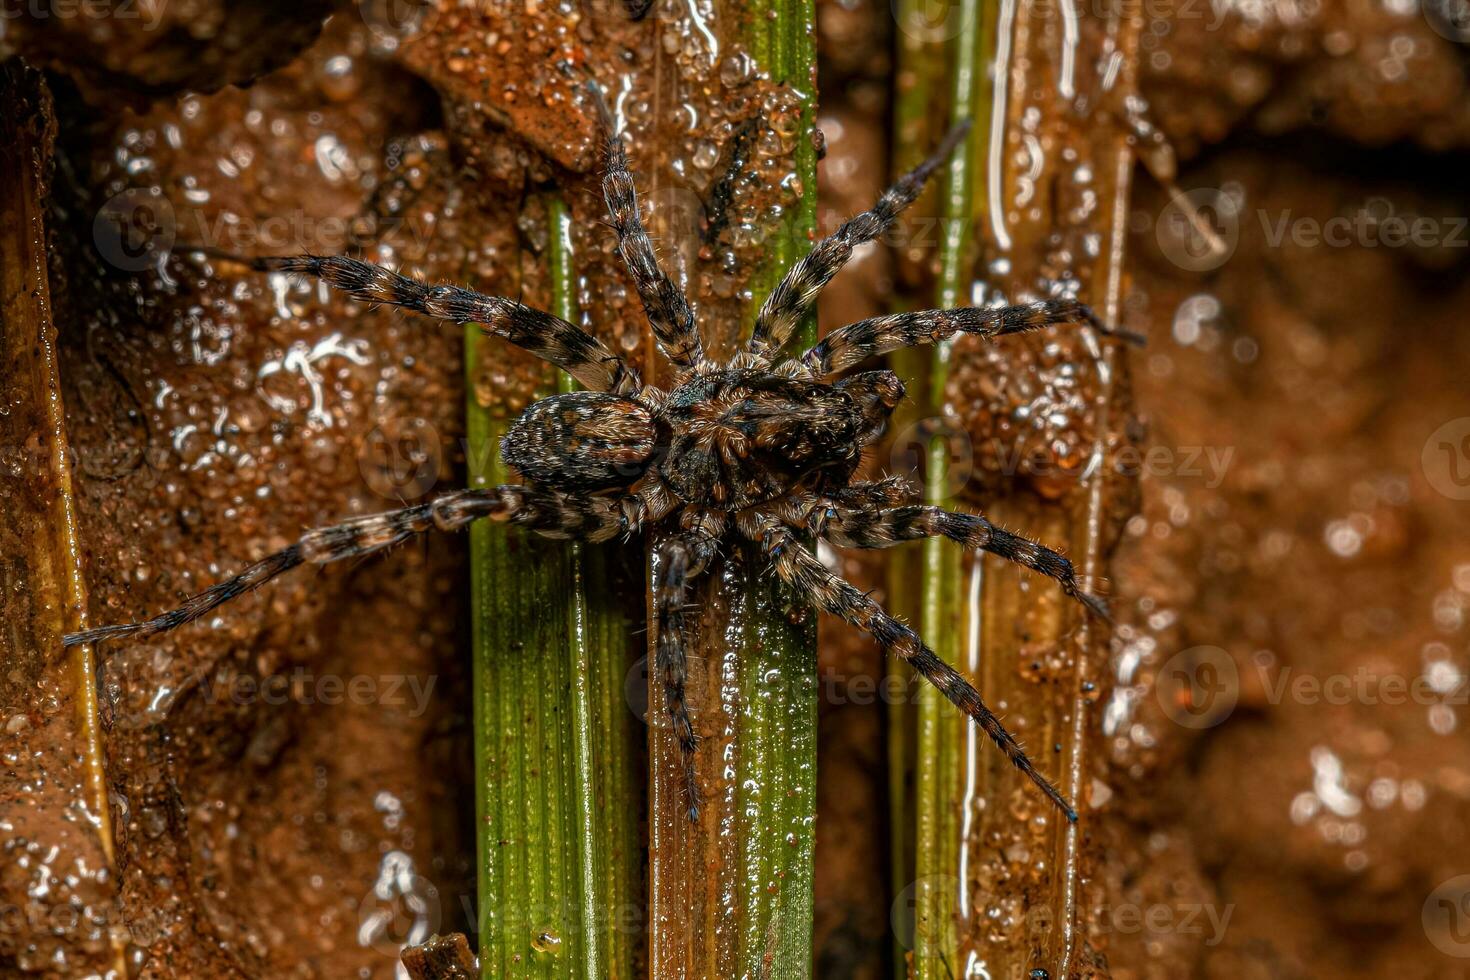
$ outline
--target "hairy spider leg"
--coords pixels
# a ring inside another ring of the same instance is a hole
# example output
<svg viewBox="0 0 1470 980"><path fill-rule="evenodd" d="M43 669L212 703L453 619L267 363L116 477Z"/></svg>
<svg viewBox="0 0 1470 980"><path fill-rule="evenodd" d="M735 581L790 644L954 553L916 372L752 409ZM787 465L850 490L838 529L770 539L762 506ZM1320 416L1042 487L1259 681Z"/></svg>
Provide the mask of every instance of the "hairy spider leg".
<svg viewBox="0 0 1470 980"><path fill-rule="evenodd" d="M453 285L429 285L369 262L342 256L242 257L199 246L192 251L239 261L258 271L279 271L313 276L363 302L389 304L458 324L478 322L485 332L509 341L572 375L583 387L596 391L631 394L643 387L637 372L600 341L578 327L551 314L502 297L491 296Z"/></svg>
<svg viewBox="0 0 1470 980"><path fill-rule="evenodd" d="M1079 588L1072 564L1066 557L1033 541L995 526L983 516L949 511L930 505L907 505L882 509L834 507L825 515L820 535L838 546L865 549L879 549L922 538L943 536L967 548L986 551L1046 576L1058 582L1065 593L1078 601L1093 614L1105 620L1110 619L1104 600Z"/></svg>
<svg viewBox="0 0 1470 980"><path fill-rule="evenodd" d="M800 357L801 363L818 379L845 371L871 357L900 349L939 343L961 332L987 338L1032 331L1055 325L1087 323L1110 335L1132 340L1138 335L1117 332L1101 324L1087 306L1075 300L1065 299L995 308L968 308L916 311L876 317L852 323L834 330Z"/></svg>
<svg viewBox="0 0 1470 980"><path fill-rule="evenodd" d="M601 497L578 499L518 484L449 492L427 503L353 519L306 532L298 542L255 563L233 577L187 599L179 607L142 622L101 627L65 635L63 645L69 647L121 636L145 637L158 634L197 620L225 603L306 562L319 565L369 555L435 528L450 532L482 518L525 526L547 537L604 541L619 531L624 523L615 500Z"/></svg>
<svg viewBox="0 0 1470 980"><path fill-rule="evenodd" d="M901 212L916 200L928 179L960 143L970 128L970 120L962 120L951 129L931 156L900 178L883 193L873 208L848 220L830 236L818 242L806 256L790 269L769 295L760 309L746 351L770 362L776 358L823 288L847 262L856 247L880 237L891 226Z"/></svg>
<svg viewBox="0 0 1470 980"><path fill-rule="evenodd" d="M839 506L858 509L888 508L918 501L922 498L923 491L920 485L906 478L898 477L888 477L878 481L854 483L846 487L829 490L824 494L825 499Z"/></svg>
<svg viewBox="0 0 1470 980"><path fill-rule="evenodd" d="M885 649L911 665L962 711L970 716L1018 770L1022 771L1074 824L1078 817L1071 803L1039 772L1020 745L985 704L978 691L955 670L930 650L913 630L886 612L877 602L829 570L788 529L772 519L752 514L742 517L740 527L743 533L760 544L779 578L830 615L834 615L869 633Z"/></svg>
<svg viewBox="0 0 1470 980"><path fill-rule="evenodd" d="M619 252L633 281L658 344L667 359L680 368L692 368L704 360L704 352L692 310L683 292L659 267L651 240L642 224L635 184L629 170L626 149L599 87L594 83L588 83L606 134L604 161L603 194L610 221L617 235Z"/></svg>
<svg viewBox="0 0 1470 980"><path fill-rule="evenodd" d="M697 821L702 801L696 771L696 753L699 739L692 722L686 695L688 645L696 627L690 616L689 585L702 575L717 552L724 521L711 512L687 510L682 521L685 529L658 540L653 549L652 591L656 628L655 666L664 689L665 707L678 742L684 767L687 816L691 822Z"/></svg>

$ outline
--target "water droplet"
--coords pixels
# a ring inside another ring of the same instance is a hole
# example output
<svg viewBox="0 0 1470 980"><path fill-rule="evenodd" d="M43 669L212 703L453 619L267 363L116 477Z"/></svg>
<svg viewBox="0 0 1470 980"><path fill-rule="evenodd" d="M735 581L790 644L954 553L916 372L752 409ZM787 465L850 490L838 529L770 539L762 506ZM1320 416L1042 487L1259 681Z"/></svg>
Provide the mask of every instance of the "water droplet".
<svg viewBox="0 0 1470 980"><path fill-rule="evenodd" d="M724 59L720 67L719 75L721 83L729 89L744 84L750 80L754 72L754 62L747 53L738 51L731 54Z"/></svg>
<svg viewBox="0 0 1470 980"><path fill-rule="evenodd" d="M695 143L692 161L695 167L704 170L711 170L718 162L719 154L718 149L712 141L701 139Z"/></svg>
<svg viewBox="0 0 1470 980"><path fill-rule="evenodd" d="M531 943L532 947L537 953L549 956L559 955L562 945L562 940L558 933L550 929L543 929L537 931Z"/></svg>

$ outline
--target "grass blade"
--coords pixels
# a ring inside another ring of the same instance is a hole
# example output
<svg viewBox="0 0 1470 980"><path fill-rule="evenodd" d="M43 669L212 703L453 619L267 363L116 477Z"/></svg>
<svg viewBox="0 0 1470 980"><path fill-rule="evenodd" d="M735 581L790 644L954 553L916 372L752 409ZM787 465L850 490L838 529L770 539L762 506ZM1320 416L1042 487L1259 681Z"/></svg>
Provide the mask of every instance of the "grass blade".
<svg viewBox="0 0 1470 980"><path fill-rule="evenodd" d="M958 868L961 811L953 804L960 796L961 759L974 730L936 689L926 684L918 688L916 752L928 764L917 766L915 869L917 886L915 900L914 975L919 978L944 978L953 974L958 959L955 929L956 904L964 884ZM981 0L963 0L950 15L960 17L961 29L949 47L949 124L968 118L977 121L964 148L957 152L939 182L941 214L940 268L935 297L939 309L965 305L974 257L971 245L976 192L982 171L977 162L978 135L988 127L975 115L990 103L981 99L986 41ZM951 664L962 664L961 551L942 538L928 538L922 544L922 586L921 635L928 637L938 655ZM952 506L949 485L950 439L939 437L928 448L925 471L926 499L938 506ZM950 344L937 345L931 359L927 405L932 417L943 417L951 353Z"/></svg>
<svg viewBox="0 0 1470 980"><path fill-rule="evenodd" d="M945 31L932 30L933 9L915 0L904 0L895 10L900 30L900 71L909 81L896 99L898 143L894 170L903 171L916 164L949 126L962 119L974 120L969 140L938 177L932 204L916 204L915 214L940 214L939 268L933 306L946 308L967 305L976 217L983 212L984 171L978 153L989 124L989 84L984 68L989 52L989 4L968 0L943 7ZM899 929L895 975L947 979L959 970L956 913L964 884L959 859L961 766L975 732L932 685L919 684L914 705L893 704L889 714L890 803L893 813L895 882L907 885L914 920ZM944 539L930 539L898 556L888 574L895 610L918 622L922 634L941 658L958 666L964 663L963 637L962 552ZM924 378L923 413L932 419L945 418L945 388L949 377L951 344L896 356L895 367L905 378ZM942 434L929 442L924 459L926 499L937 506L952 506L951 441ZM889 670L909 676L910 669L894 663Z"/></svg>
<svg viewBox="0 0 1470 980"><path fill-rule="evenodd" d="M700 648L694 651L689 692L704 743L699 758L708 801L698 827L684 820L678 751L667 728L656 718L650 732L650 975L657 980L706 977L799 978L811 976L816 744L816 627L812 611L792 608L792 599L763 571L764 559L744 547L722 561L697 597L703 609ZM800 94L804 107L795 153L795 172L802 189L800 202L766 241L766 262L749 284L754 303L744 311L747 330L757 306L783 272L808 249L815 222L815 151L811 141L815 52L812 0L761 0L746 7L724 4L721 14L742 18L744 47L759 66ZM717 351L730 352L737 337L734 332L707 339ZM662 693L650 683L649 704L661 704ZM797 342L811 342L814 325L808 323Z"/></svg>
<svg viewBox="0 0 1470 980"><path fill-rule="evenodd" d="M1071 248L1074 255L1099 255L1082 263L1078 277L1104 287L1083 293L1110 323L1117 320L1130 157L1124 129L1097 113L1083 126L1076 111L1079 87L1096 83L1077 69L1103 56L1089 47L1107 34L1122 54L1122 91L1132 91L1138 17L1086 36L1057 28L1058 9L1026 0L966 1L948 10L951 39L906 44L902 58L918 74L944 64L949 75L899 100L901 132L943 102L951 119L969 115L977 121L968 159L955 161L944 181L938 303L949 307L968 303L979 243L985 241L999 278L991 284L1010 297L1035 290L1050 257ZM1088 857L1083 829L1067 825L1032 796L1016 796L1017 778L997 753L938 698L926 692L911 720L896 714L892 727L916 744L915 793L897 804L898 821L912 832L916 917L912 962L899 971L921 978L967 975L974 963L998 974L1068 976L1093 964L1080 928L1080 886ZM929 541L923 555L923 625L926 636L955 638L938 651L961 667L1029 745L1034 759L1085 812L1090 685L1094 630L1075 606L1016 565L986 556L978 560L945 556ZM1119 353L1078 330L1058 339L1073 346L1079 370L1097 379L1090 418L1067 423L1090 428L1091 464L1069 494L1052 487L1047 500L1025 491L982 502L991 520L1072 552L1086 583L1101 573L1111 495L1103 453L1121 414L1114 408ZM978 161L984 148L1003 161L1007 132L1024 118L1029 131L1046 134L1043 172L1024 175L1043 205L993 216L988 203L1021 200L1013 172L991 172ZM931 363L929 409L938 416L955 393L947 351L940 349ZM1064 186L1092 173L1099 207L1065 212L1049 182ZM943 470L944 454L932 446L928 464L931 492ZM990 918L980 910L1023 909L1027 914ZM925 6L915 2L905 12L922 23ZM1023 338L1016 346L1047 344L1047 338ZM1095 252L1081 246L1084 241L1107 243ZM1023 677L1021 664L1039 664ZM982 68L997 60L993 77Z"/></svg>
<svg viewBox="0 0 1470 980"><path fill-rule="evenodd" d="M561 544L481 522L470 530L478 834L479 950L484 977L621 978L633 975L633 948L627 932L618 928L620 912L636 907L638 874L637 819L640 810L633 760L632 717L622 699L631 630L614 586L616 555L604 547ZM471 486L494 485L511 477L497 453L508 419L470 396L467 415ZM547 199L552 311L575 322L575 281L569 213L561 200ZM467 388L473 393L482 358L504 356L473 324L466 327ZM555 386L569 391L570 380L561 376Z"/></svg>

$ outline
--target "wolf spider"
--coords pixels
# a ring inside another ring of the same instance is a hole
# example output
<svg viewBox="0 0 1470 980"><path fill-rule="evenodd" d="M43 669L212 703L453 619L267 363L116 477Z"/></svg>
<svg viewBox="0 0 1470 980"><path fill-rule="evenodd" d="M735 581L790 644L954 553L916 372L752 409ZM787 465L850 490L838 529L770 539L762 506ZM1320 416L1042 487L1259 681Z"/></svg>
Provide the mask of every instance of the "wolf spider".
<svg viewBox="0 0 1470 980"><path fill-rule="evenodd" d="M745 348L722 364L707 357L689 301L660 267L644 228L623 142L598 92L593 91L606 135L603 195L619 248L661 351L677 371L671 392L643 383L635 369L599 340L567 321L512 300L449 285L429 285L353 257L308 255L244 259L253 269L311 275L363 302L389 304L456 324L471 322L569 373L584 388L530 404L502 440L502 457L524 477L524 483L449 492L431 501L308 531L299 540L151 620L67 634L65 646L172 630L302 564L325 564L381 551L431 529L453 531L481 519L519 525L547 537L596 542L651 531L656 667L684 763L688 817L696 820L701 802L694 768L697 737L686 698L689 586L708 569L723 536L731 530L758 544L777 575L802 598L868 632L882 647L911 665L978 724L1009 759L1074 823L1075 808L1040 772L966 679L925 645L917 634L823 564L802 540L803 534L844 547L873 549L937 535L1002 557L1049 577L1096 616L1107 616L1102 601L1079 588L1071 563L1057 552L990 524L984 517L924 505L917 487L901 479L853 482L861 453L878 439L906 390L893 371L873 370L831 380L870 357L967 333L988 338L1080 322L1112 335L1083 304L1067 299L990 309L927 310L876 317L841 327L796 359L779 360L784 345L854 249L881 236L964 138L968 122L951 129L932 155L886 190L873 208L846 222L791 268L763 303Z"/></svg>

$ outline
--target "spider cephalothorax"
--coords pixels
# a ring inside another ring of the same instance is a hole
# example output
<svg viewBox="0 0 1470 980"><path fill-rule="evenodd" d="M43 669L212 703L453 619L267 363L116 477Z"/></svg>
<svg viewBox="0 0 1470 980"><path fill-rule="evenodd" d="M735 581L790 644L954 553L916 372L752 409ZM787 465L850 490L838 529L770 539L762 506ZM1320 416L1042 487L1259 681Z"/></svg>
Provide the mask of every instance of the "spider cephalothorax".
<svg viewBox="0 0 1470 980"><path fill-rule="evenodd" d="M1074 821L1073 807L1035 768L968 681L934 654L912 630L825 566L802 539L806 534L842 547L877 548L937 535L1010 559L1051 578L1096 614L1102 603L1079 588L1069 561L1054 551L995 527L984 518L920 504L918 490L904 480L853 481L860 456L879 436L905 390L894 373L880 370L833 378L869 358L895 349L939 342L961 332L991 337L1066 323L1097 323L1085 306L1066 300L994 309L929 310L879 317L842 327L796 359L780 360L781 351L824 287L859 245L881 236L964 135L967 125L952 130L935 154L885 192L873 209L849 220L792 268L764 302L745 348L723 365L706 357L689 302L658 265L643 227L623 145L603 110L608 133L603 189L612 227L660 348L676 369L676 385L668 392L643 383L634 369L594 337L569 322L510 300L447 285L430 286L373 264L345 257L303 256L247 260L256 268L311 275L366 302L389 303L457 324L472 322L570 373L586 389L536 401L517 419L502 443L502 457L524 477L525 483L453 492L424 503L307 532L300 541L151 620L69 634L66 645L173 629L303 563L322 564L378 551L433 528L451 531L483 518L517 524L546 536L596 541L646 532L652 535L655 666L665 692L665 708L684 753L690 818L700 806L694 763L697 739L685 697L688 590L715 557L721 537L734 532L759 544L778 576L800 596L870 633L884 648L908 662L980 725L1000 749Z"/></svg>

